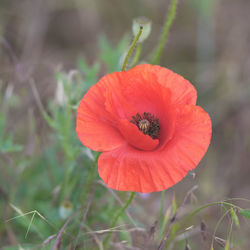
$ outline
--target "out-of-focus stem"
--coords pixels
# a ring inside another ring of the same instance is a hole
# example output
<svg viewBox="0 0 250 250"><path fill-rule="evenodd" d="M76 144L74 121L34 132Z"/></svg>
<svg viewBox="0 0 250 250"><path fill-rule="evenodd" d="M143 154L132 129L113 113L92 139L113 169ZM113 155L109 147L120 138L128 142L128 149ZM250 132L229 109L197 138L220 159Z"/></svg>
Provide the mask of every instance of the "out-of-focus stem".
<svg viewBox="0 0 250 250"><path fill-rule="evenodd" d="M169 10L166 16L166 19L164 25L162 34L159 42L157 46L153 55L152 62L152 64L158 64L160 60L162 53L162 51L166 42L167 37L171 26L175 17L177 8L178 0L172 0L172 2Z"/></svg>
<svg viewBox="0 0 250 250"><path fill-rule="evenodd" d="M135 192L131 192L130 196L128 200L124 205L118 212L114 218L111 224L111 228L113 228L116 224L119 218L124 212L130 204L132 201L135 195ZM106 246L110 238L111 234L112 233L108 233L105 239L104 240L104 246Z"/></svg>
<svg viewBox="0 0 250 250"><path fill-rule="evenodd" d="M90 172L89 173L88 178L87 176L87 181L85 186L85 190L82 197L83 202L85 201L90 188L91 184L92 183L95 176L95 174L97 166L98 159L100 155L100 153L98 153L93 163L93 165ZM83 204L82 205L83 207Z"/></svg>
<svg viewBox="0 0 250 250"><path fill-rule="evenodd" d="M229 206L229 207L241 209L240 207L228 202L220 201L218 202L213 202L202 206L197 209L191 213L186 216L178 225L177 223L174 232L176 233L172 236L170 236L171 230L172 228L174 224L172 224L171 223L172 227L170 227L167 233L162 240L158 248L158 250L163 250L166 241L172 242L176 234L177 233L179 232L183 225L184 225L194 216L204 209L208 207L218 205L222 205Z"/></svg>

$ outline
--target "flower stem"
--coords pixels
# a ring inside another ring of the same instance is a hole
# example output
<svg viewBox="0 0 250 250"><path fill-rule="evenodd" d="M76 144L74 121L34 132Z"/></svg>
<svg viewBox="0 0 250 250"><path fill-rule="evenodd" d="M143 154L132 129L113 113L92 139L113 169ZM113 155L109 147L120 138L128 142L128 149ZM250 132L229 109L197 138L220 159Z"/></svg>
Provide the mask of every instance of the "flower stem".
<svg viewBox="0 0 250 250"><path fill-rule="evenodd" d="M126 56L123 64L122 71L125 71L126 69L127 64L132 52L135 47L137 42L141 35L143 30L143 28L144 27L140 26L140 29L133 41L130 47Z"/></svg>
<svg viewBox="0 0 250 250"><path fill-rule="evenodd" d="M166 42L167 37L171 26L175 17L177 8L178 0L172 0L172 2L169 10L166 16L166 20L165 21L161 38L155 50L155 51L154 55L153 53L152 64L158 64L160 60L161 54L162 56L162 51Z"/></svg>
<svg viewBox="0 0 250 250"><path fill-rule="evenodd" d="M131 192L130 196L126 203L125 204L118 212L114 218L111 224L111 228L113 228L116 224L119 218L124 212L130 204L132 201L135 195L135 192ZM111 235L111 232L109 232L104 240L104 245L105 247L108 242Z"/></svg>
<svg viewBox="0 0 250 250"><path fill-rule="evenodd" d="M139 44L135 50L135 53L132 61L130 66L132 67L135 66L138 61L139 60L142 48L141 44Z"/></svg>

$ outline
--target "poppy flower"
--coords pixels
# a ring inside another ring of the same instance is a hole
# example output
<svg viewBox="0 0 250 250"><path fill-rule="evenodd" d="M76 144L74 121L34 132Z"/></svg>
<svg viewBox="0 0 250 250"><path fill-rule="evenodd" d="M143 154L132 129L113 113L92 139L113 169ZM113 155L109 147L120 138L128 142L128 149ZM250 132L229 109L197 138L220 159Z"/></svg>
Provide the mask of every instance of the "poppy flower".
<svg viewBox="0 0 250 250"><path fill-rule="evenodd" d="M204 155L210 143L211 135L211 121L209 115L200 107L196 105L197 93L193 85L181 76L164 67L146 64L137 66L125 72L117 72L106 75L90 88L81 101L77 113L77 124L76 129L78 137L83 144L93 150L103 152L100 156L98 162L99 175L109 188L123 191L133 191L145 193L164 190L172 186L185 177L188 172L196 167Z"/></svg>

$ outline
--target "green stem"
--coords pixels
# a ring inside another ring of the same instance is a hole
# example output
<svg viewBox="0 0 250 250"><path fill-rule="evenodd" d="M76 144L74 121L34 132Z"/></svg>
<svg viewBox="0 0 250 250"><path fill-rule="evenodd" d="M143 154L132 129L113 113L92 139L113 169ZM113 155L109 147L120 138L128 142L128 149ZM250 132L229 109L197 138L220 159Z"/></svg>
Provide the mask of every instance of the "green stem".
<svg viewBox="0 0 250 250"><path fill-rule="evenodd" d="M164 237L164 241L166 241L168 238L170 243L174 238L176 233L178 233L184 224L188 222L192 217L204 209L211 206L220 205L225 205L231 207L240 209L241 208L231 203L226 202L222 201L218 202L214 202L204 205L199 208L195 210L190 214L185 217L178 225L176 223L175 234L169 237L170 232Z"/></svg>
<svg viewBox="0 0 250 250"><path fill-rule="evenodd" d="M208 207L216 205L225 205L235 208L239 208L239 207L231 203L220 201L222 202L215 202L207 204L197 209L186 217L181 223L182 225L189 221L191 218L202 210Z"/></svg>
<svg viewBox="0 0 250 250"><path fill-rule="evenodd" d="M131 67L135 66L138 61L139 60L142 48L141 44L139 44L136 49L135 52L135 54L131 63Z"/></svg>
<svg viewBox="0 0 250 250"><path fill-rule="evenodd" d="M119 218L124 212L130 204L132 201L135 195L135 192L131 192L130 196L128 200L123 207L119 210L117 214L114 218L111 224L111 228L113 228L116 224ZM111 232L110 234L109 232L104 240L104 245L105 247L108 242L111 235Z"/></svg>
<svg viewBox="0 0 250 250"><path fill-rule="evenodd" d="M214 241L216 234L218 228L222 221L225 217L230 211L230 209L228 209L218 221L216 225L212 236L211 249L213 249Z"/></svg>
<svg viewBox="0 0 250 250"><path fill-rule="evenodd" d="M132 52L135 47L137 42L141 35L143 30L143 28L144 27L140 26L140 29L138 33L134 39L130 47L126 56L123 64L122 71L125 71L126 69L127 64Z"/></svg>
<svg viewBox="0 0 250 250"><path fill-rule="evenodd" d="M98 153L93 163L93 165L90 172L89 173L88 178L87 176L87 181L85 186L85 190L83 194L83 198L82 201L83 199L82 206L83 204L83 203L86 199L88 193L91 185L95 176L95 174L97 166L98 160L100 153Z"/></svg>
<svg viewBox="0 0 250 250"><path fill-rule="evenodd" d="M70 198L69 197L69 193L68 186L70 178L71 172L69 164L67 160L65 162L66 170L63 186L63 197L61 198L66 199Z"/></svg>
<svg viewBox="0 0 250 250"><path fill-rule="evenodd" d="M155 50L152 61L152 64L157 64L159 63L162 52L163 49L166 42L167 37L171 26L175 17L177 8L178 0L172 0L172 2L169 10L166 16L166 20L165 21L161 38Z"/></svg>

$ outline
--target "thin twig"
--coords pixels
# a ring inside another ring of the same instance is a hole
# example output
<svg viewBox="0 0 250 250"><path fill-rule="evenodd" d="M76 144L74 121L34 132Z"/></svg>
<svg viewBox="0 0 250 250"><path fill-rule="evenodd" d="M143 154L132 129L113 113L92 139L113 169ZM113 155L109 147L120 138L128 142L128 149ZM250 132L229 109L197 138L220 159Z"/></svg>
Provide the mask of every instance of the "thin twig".
<svg viewBox="0 0 250 250"><path fill-rule="evenodd" d="M90 204L91 206L92 199L88 202L82 217L80 227L76 238L75 243L73 247L74 250L76 249L79 239L80 235L80 233L82 230L84 226L85 221L89 210Z"/></svg>
<svg viewBox="0 0 250 250"><path fill-rule="evenodd" d="M181 204L175 214L171 221L171 223L168 230L163 239L162 239L158 248L158 250L163 250L165 243L168 238L174 224L177 219L178 213L180 208L184 206L188 198L198 187L198 185L196 185L192 187L186 194Z"/></svg>
<svg viewBox="0 0 250 250"><path fill-rule="evenodd" d="M100 250L103 250L104 249L103 246L102 242L100 241L95 232L90 229L87 225L83 225L89 232L93 237L97 244Z"/></svg>
<svg viewBox="0 0 250 250"><path fill-rule="evenodd" d="M155 50L154 56L152 60L152 64L158 64L160 60L161 55L167 39L169 31L174 19L175 18L178 1L179 0L172 0L172 2L169 10L166 16L165 24L164 25L162 35L158 44Z"/></svg>
<svg viewBox="0 0 250 250"><path fill-rule="evenodd" d="M86 233L82 234L84 235L91 234L91 233L100 234L105 234L115 232L136 232L134 231L146 232L146 229L137 227L124 230L125 229L121 230L123 229L116 229L119 228L124 227L128 224L122 224L124 225L120 225L112 228L105 229L94 231L90 231Z"/></svg>
<svg viewBox="0 0 250 250"><path fill-rule="evenodd" d="M97 182L105 187L114 197L120 205L122 208L124 205L124 204L116 193L111 189L107 187L103 181L100 180L98 181ZM137 227L137 226L134 220L128 210L125 211L125 212L128 217L134 226Z"/></svg>
<svg viewBox="0 0 250 250"><path fill-rule="evenodd" d="M17 57L12 48L8 42L4 37L0 37L0 41L3 45L3 46L8 52L11 59L13 63L13 64L17 65L19 62L18 58Z"/></svg>
<svg viewBox="0 0 250 250"><path fill-rule="evenodd" d="M127 201L124 206L120 209L114 218L111 224L111 227L114 227L116 224L119 218L124 212L130 204L132 201L135 195L135 192L131 192L130 195L129 199ZM110 233L109 233L104 240L104 247L108 242L110 237Z"/></svg>
<svg viewBox="0 0 250 250"><path fill-rule="evenodd" d="M51 249L52 250L60 250L61 241L63 233L68 224L69 224L75 215L74 213L71 217L69 217L65 224L63 226L58 233L55 241Z"/></svg>

